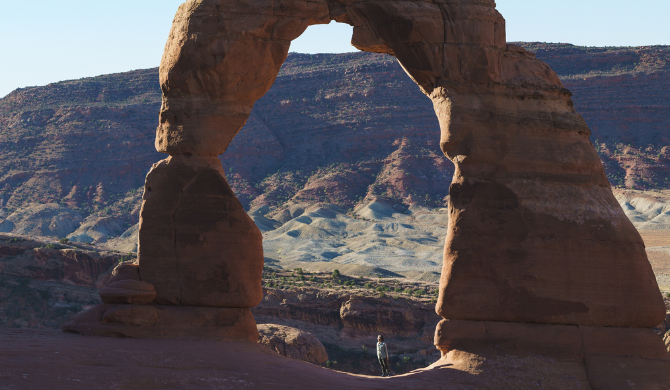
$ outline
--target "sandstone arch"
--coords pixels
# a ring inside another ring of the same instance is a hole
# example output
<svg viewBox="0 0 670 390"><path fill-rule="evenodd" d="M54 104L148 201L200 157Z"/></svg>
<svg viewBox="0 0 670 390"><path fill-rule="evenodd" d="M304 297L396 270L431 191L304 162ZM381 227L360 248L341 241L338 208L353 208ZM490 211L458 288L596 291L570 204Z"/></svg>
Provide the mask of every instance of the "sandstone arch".
<svg viewBox="0 0 670 390"><path fill-rule="evenodd" d="M140 278L156 287L156 304L220 308L241 308L243 314L220 314L231 324L261 300L262 237L228 186L217 155L223 153L247 119L255 102L272 86L291 44L309 25L336 21L354 25L352 43L361 50L392 54L431 100L440 123L442 151L457 167L450 189L450 230L447 237L437 313L447 319L436 330L436 345L446 354L454 350L469 351L503 340L515 340L516 348L539 351L544 347L583 356L588 346L610 336L633 337L626 327L639 328L644 351L667 367L645 329L663 322L665 308L640 237L614 198L599 158L589 139L590 129L572 107L571 95L551 69L522 48L506 43L504 20L491 0L189 0L177 12L159 71L163 100L155 148L171 157L154 165L147 178L140 224ZM553 324L538 331L532 324Z"/></svg>
<svg viewBox="0 0 670 390"><path fill-rule="evenodd" d="M298 37L309 25L337 21L354 25L352 44L361 50L393 54L426 95L432 99L442 130L441 148L457 167L451 188L452 230L446 242L442 287L437 310L444 318L608 326L653 326L663 321L664 307L640 238L611 194L607 178L589 138L589 128L573 108L570 96L552 69L521 48L506 44L504 20L491 1L315 1L293 0L228 1L200 0L185 2L177 13L161 66L161 85L164 97L156 139L156 149L174 156L164 167L222 154L246 121L254 104L272 85L289 50L290 41ZM216 302L168 298L165 255L151 255L146 215L156 216L147 200L143 214L140 253L142 272L158 289L159 299L167 303L219 306ZM261 252L248 249L233 256L261 263ZM260 246L259 235L240 214L254 246ZM157 166L146 182L150 184L162 166ZM225 189L231 202L235 203L232 193ZM247 306L259 299L257 292ZM220 306L237 305L221 301Z"/></svg>

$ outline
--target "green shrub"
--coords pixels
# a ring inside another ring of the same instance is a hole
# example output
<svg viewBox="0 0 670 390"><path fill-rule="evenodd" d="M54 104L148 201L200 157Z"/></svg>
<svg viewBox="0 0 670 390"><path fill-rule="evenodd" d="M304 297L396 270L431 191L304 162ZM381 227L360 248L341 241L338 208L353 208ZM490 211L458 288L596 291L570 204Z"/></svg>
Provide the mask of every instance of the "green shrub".
<svg viewBox="0 0 670 390"><path fill-rule="evenodd" d="M332 278L339 278L341 275L339 270L337 269L335 269L332 273Z"/></svg>
<svg viewBox="0 0 670 390"><path fill-rule="evenodd" d="M364 287L369 289L373 287L371 283L369 282L365 284Z"/></svg>
<svg viewBox="0 0 670 390"><path fill-rule="evenodd" d="M62 238L58 241L62 244L67 244L69 241L69 239L67 238Z"/></svg>
<svg viewBox="0 0 670 390"><path fill-rule="evenodd" d="M45 248L48 249L58 249L58 246L57 245L52 243L49 243L45 245Z"/></svg>
<svg viewBox="0 0 670 390"><path fill-rule="evenodd" d="M296 274L301 275L303 275L303 271L302 268L297 268L294 270Z"/></svg>

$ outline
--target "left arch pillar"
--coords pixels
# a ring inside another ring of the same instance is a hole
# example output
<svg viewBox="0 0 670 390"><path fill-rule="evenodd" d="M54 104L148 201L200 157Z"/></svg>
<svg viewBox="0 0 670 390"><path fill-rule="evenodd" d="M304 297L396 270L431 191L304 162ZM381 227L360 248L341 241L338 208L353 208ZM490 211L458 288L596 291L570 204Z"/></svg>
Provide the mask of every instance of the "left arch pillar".
<svg viewBox="0 0 670 390"><path fill-rule="evenodd" d="M256 101L269 90L287 56L291 40L296 39L310 24L330 22L330 13L327 3L316 1L272 1L236 2L220 0L196 0L183 3L175 18L160 67L160 79L163 98L155 144L157 151L171 155L167 159L155 164L147 176L140 218L139 247L140 277L155 286L157 304L249 308L258 304L262 298L261 276L263 265L262 235L228 185L218 155L223 153L246 122Z"/></svg>

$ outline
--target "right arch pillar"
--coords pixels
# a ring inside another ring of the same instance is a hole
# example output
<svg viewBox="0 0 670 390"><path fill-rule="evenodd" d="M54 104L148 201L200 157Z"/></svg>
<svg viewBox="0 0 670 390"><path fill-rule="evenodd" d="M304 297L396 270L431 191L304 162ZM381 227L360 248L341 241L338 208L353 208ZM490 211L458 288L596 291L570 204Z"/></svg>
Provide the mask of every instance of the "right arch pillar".
<svg viewBox="0 0 670 390"><path fill-rule="evenodd" d="M629 388L632 384L647 389L670 389L668 353L651 328L665 321L666 309L640 236L615 199L598 154L589 139L590 129L575 109L570 95L552 69L523 48L505 42L505 23L492 0L465 1L357 3L348 8L348 20L355 26L352 44L363 50L394 54L410 76L432 100L441 128L441 150L457 167L450 188L450 224L445 245L437 313L445 319L436 328L435 344L452 367L483 372L515 371L524 365L520 360L533 353L547 360L537 364L552 366L553 374L541 373L542 367L524 367L552 381L556 388ZM505 389L508 382L492 379L490 384ZM521 388L530 383L520 379Z"/></svg>
<svg viewBox="0 0 670 390"><path fill-rule="evenodd" d="M363 50L387 52L396 56L407 72L431 99L440 122L442 151L457 166L450 189L450 224L446 244L437 313L447 319L626 327L654 327L665 319L665 306L647 257L642 239L615 199L599 157L589 139L590 131L584 120L574 109L570 93L548 66L520 47L506 44L504 21L491 0L432 3L403 2L363 3L351 7L350 18L355 26L353 43Z"/></svg>

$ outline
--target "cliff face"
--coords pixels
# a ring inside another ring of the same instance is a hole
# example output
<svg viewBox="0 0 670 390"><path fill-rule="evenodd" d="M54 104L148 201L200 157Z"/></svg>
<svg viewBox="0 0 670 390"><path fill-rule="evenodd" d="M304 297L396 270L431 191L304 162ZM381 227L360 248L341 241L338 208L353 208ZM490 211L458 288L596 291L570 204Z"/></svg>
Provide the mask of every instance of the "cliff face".
<svg viewBox="0 0 670 390"><path fill-rule="evenodd" d="M271 317L286 320L299 321L314 325L331 327L346 333L358 332L376 337L379 332L388 336L407 337L421 336L429 340L432 336L433 330L439 319L434 310L434 304L394 298L381 298L336 291L305 288L289 291L270 289L264 290L264 298L261 304L252 309L254 316L260 318Z"/></svg>
<svg viewBox="0 0 670 390"><path fill-rule="evenodd" d="M379 54L356 53L333 55L290 54L271 90L257 102L249 120L222 157L230 185L246 208L283 205L286 201L335 203L349 210L365 197L386 196L405 204L416 203L432 207L444 206L454 166L442 154L436 141L439 126L430 102L391 57ZM0 230L58 237L70 235L83 242L101 242L121 234L138 220L140 188L152 163L162 157L153 147L160 97L157 68L15 90L0 101L0 197L4 211L0 215L11 223L0 223ZM593 130L592 141L596 146L613 186L643 189L668 188L670 166L668 62L670 51L669 47L627 48L584 48L564 44L521 44L551 66L574 95L575 106ZM35 204L58 204L54 213L74 220L72 226L45 232L25 226L27 218L43 218Z"/></svg>

